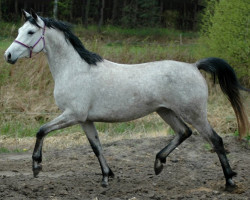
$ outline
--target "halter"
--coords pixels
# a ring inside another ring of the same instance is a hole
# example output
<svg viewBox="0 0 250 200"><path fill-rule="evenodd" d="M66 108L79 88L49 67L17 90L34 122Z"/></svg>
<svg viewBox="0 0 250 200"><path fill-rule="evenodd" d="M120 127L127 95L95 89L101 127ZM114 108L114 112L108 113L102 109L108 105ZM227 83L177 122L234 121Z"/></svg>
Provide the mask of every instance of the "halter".
<svg viewBox="0 0 250 200"><path fill-rule="evenodd" d="M45 41L44 37L45 31L45 25L44 23L43 31L41 36L33 46L29 46L17 40L15 40L13 41L29 49L30 53L29 54L29 58L33 57L32 56L32 54L34 47L41 41L39 40L43 40L43 49L41 51L45 48Z"/></svg>

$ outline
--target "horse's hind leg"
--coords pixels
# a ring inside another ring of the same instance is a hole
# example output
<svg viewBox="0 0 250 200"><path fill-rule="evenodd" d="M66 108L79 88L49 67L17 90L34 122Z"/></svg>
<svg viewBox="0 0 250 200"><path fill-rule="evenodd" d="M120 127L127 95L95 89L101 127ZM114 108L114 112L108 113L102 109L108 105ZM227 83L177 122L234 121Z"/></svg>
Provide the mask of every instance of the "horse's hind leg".
<svg viewBox="0 0 250 200"><path fill-rule="evenodd" d="M100 141L99 140L98 133L93 122L88 121L81 124L81 125L88 139L93 150L99 161L101 168L103 176L102 182L102 186L104 187L108 186L108 178L110 177L114 177L114 175L112 171L109 167L103 155L103 152Z"/></svg>
<svg viewBox="0 0 250 200"><path fill-rule="evenodd" d="M173 140L164 148L158 153L157 153L155 162L154 166L155 174L157 175L162 171L163 167L163 163L166 163L166 157L179 145L185 140L189 137L191 136L192 132L190 128L171 110L163 108L157 111L157 112L166 123L168 123L175 132L176 134Z"/></svg>
<svg viewBox="0 0 250 200"><path fill-rule="evenodd" d="M232 179L233 176L236 176L236 172L232 171L232 170L229 164L225 151L222 138L214 131L208 122L205 123L207 124L198 125L196 128L198 131L199 132L212 144L214 149L218 156L223 170L226 181L226 188L228 189L233 188L236 186Z"/></svg>

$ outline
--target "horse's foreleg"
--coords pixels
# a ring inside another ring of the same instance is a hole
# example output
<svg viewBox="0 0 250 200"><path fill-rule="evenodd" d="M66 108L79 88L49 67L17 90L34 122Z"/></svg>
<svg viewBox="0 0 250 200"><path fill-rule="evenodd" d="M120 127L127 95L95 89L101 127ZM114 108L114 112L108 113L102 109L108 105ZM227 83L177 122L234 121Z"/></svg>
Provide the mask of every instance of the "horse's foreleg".
<svg viewBox="0 0 250 200"><path fill-rule="evenodd" d="M171 128L175 131L176 135L172 141L164 148L158 153L157 153L155 162L154 166L155 174L157 175L162 172L163 167L163 163L166 163L166 157L178 146L185 140L189 137L191 136L192 132L190 128L178 117L176 115L173 111L166 109L163 108L160 110L156 112L161 116L163 120L171 126Z"/></svg>
<svg viewBox="0 0 250 200"><path fill-rule="evenodd" d="M109 177L114 177L114 175L112 171L109 167L103 155L103 152L100 141L99 140L98 133L93 122L88 121L86 122L81 124L83 129L86 134L87 137L94 152L97 157L100 164L103 176L102 182L102 186L104 187L108 186L108 181Z"/></svg>
<svg viewBox="0 0 250 200"><path fill-rule="evenodd" d="M50 132L56 130L60 129L65 128L78 123L74 118L67 113L66 112L56 118L50 122L42 126L39 130L36 136L36 142L32 157L33 161L32 170L33 168L33 173L34 177L38 177L37 176L42 169L41 163L42 161L42 149L44 137Z"/></svg>

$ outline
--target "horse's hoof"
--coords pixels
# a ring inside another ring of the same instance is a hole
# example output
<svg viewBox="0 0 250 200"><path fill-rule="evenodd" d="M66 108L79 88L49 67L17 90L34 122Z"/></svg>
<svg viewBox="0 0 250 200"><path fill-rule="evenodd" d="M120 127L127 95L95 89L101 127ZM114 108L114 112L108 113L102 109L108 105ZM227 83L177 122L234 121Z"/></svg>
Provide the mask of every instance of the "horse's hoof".
<svg viewBox="0 0 250 200"><path fill-rule="evenodd" d="M234 191L237 187L237 186L232 179L228 179L226 182L225 190L229 192L230 192Z"/></svg>
<svg viewBox="0 0 250 200"><path fill-rule="evenodd" d="M102 181L101 186L106 188L107 186L108 188L108 182Z"/></svg>
<svg viewBox="0 0 250 200"><path fill-rule="evenodd" d="M108 187L108 177L104 177L101 184L102 187Z"/></svg>
<svg viewBox="0 0 250 200"><path fill-rule="evenodd" d="M35 179L36 177L37 179L38 175L42 169L42 165L35 162L34 161L33 166L32 171L33 169L33 175Z"/></svg>
<svg viewBox="0 0 250 200"><path fill-rule="evenodd" d="M156 158L154 166L155 174L157 175L161 173L163 169L163 165L161 161L160 160Z"/></svg>

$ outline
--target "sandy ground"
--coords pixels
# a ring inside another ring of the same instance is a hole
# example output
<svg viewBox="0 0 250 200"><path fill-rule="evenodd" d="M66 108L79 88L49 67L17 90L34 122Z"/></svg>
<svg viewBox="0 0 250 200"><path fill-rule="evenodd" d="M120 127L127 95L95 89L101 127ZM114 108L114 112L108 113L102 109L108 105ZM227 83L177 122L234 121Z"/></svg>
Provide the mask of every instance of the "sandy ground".
<svg viewBox="0 0 250 200"><path fill-rule="evenodd" d="M153 166L156 153L168 144L173 136L130 139L123 139L112 141L105 141L103 145L105 156L109 165L115 174L115 178L111 179L108 188L101 187L101 171L97 160L89 145L86 142L58 150L57 146L44 149L43 169L38 178L33 178L31 167L31 150L21 153L14 153L0 154L0 199L12 200L33 199L69 200L73 199L94 200L146 200L150 199L154 200L181 199L233 199L250 199L250 145L245 141L238 141L236 137L230 136L224 136L225 147L229 152L228 157L233 170L237 172L238 176L234 178L238 187L232 192L225 191L223 173L217 155L207 148L206 142L198 135L194 134L186 141L181 145L167 158L167 162L161 174L157 176L154 173ZM50 143L49 137L45 142Z"/></svg>

